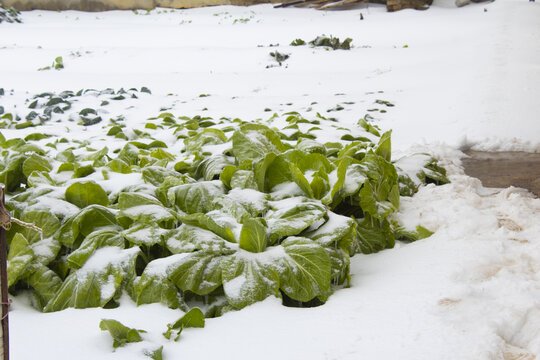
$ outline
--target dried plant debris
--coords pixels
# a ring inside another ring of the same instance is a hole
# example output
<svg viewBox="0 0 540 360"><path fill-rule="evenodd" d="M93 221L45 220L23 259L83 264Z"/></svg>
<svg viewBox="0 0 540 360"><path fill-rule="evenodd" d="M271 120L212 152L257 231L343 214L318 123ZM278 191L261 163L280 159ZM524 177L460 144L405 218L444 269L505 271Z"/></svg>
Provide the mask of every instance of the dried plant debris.
<svg viewBox="0 0 540 360"><path fill-rule="evenodd" d="M346 38L342 43L337 37L322 35L309 42L312 46L320 46L330 48L334 50L339 50L337 49L346 50L350 50L351 46L352 38Z"/></svg>
<svg viewBox="0 0 540 360"><path fill-rule="evenodd" d="M18 11L11 7L8 8L4 7L0 2L0 23L5 22L3 21L10 23L21 23L22 21L20 18L20 14Z"/></svg>
<svg viewBox="0 0 540 360"><path fill-rule="evenodd" d="M275 61L279 63L280 66L285 61L291 56L288 54L281 53L277 51L273 51L275 52L270 52L269 54Z"/></svg>

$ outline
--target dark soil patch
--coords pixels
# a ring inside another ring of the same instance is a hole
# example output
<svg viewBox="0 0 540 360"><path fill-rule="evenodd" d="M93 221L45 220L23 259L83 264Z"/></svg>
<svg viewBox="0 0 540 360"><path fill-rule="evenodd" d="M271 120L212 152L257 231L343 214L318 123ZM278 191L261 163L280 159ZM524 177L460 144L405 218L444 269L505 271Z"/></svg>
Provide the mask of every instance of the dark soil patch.
<svg viewBox="0 0 540 360"><path fill-rule="evenodd" d="M464 170L467 175L479 178L484 186L489 187L505 188L511 186L519 187L527 189L536 195L540 197L540 154L536 153L514 152L494 152L466 151L465 153L471 157L463 159Z"/></svg>

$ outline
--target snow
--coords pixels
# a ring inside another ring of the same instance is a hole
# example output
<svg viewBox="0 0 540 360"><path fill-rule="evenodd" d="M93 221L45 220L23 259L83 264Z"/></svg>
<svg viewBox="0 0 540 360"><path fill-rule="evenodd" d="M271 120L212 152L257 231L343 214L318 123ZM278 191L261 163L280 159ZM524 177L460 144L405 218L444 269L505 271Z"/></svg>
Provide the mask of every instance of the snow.
<svg viewBox="0 0 540 360"><path fill-rule="evenodd" d="M162 206L158 205L146 204L148 205L141 205L135 206L122 210L122 213L126 216L130 217L135 218L146 215L151 216L155 219L159 220L162 219L169 219L175 217L172 213Z"/></svg>
<svg viewBox="0 0 540 360"><path fill-rule="evenodd" d="M540 151L539 91L540 77L540 3L523 0L499 0L456 8L452 0L436 0L430 10L387 13L382 6L371 4L345 11L319 11L293 8L274 9L268 4L249 7L224 6L137 15L130 11L98 13L30 11L22 13L23 24L1 24L0 69L6 112L18 110L10 104L23 104L26 98L43 91L148 87L153 93L111 104L105 119L121 114L139 129L163 108L179 117L199 115L257 120L296 110L308 119L316 119L316 113L339 120L336 125L352 130L359 119L368 113L383 131L392 129L393 155L425 152L436 156L447 169L451 185L422 187L414 197L402 199L397 219L409 229L419 224L435 232L431 237L411 244L398 243L394 249L351 258L352 287L336 291L324 306L304 309L283 307L275 297L215 319L207 319L205 329L185 329L179 342L167 342L161 334L182 312L157 304L136 307L126 296L117 309L73 309L43 314L32 309L24 296L16 296L9 316L12 359L56 359L61 348L62 357L82 359L141 359L141 348L164 346L164 359L322 359L483 360L516 358L519 353L540 357L540 200L520 189L485 189L479 181L464 175L460 160L463 149ZM101 318L113 318L131 327L147 330L143 343L129 345L112 353L111 338L98 327ZM89 142L94 149L119 147L113 138L95 143L96 129L51 121L39 131ZM350 52L287 46L296 37L308 41L323 33L354 40ZM112 174L108 181L99 174L92 174L106 191L116 192L141 182L139 174ZM99 248L80 270L100 267L111 258L134 250ZM52 212L66 217L77 210L60 200L47 197ZM274 61L267 54L275 49L292 55L281 67L265 68ZM37 71L58 56L64 56L65 70ZM1 131L6 138L23 137L36 131L31 128ZM72 106L77 111L96 102L95 95L87 94ZM169 143L177 139L160 129L153 136ZM284 194L300 190L293 182L278 190ZM316 132L320 143L334 134L327 130ZM392 102L394 107L377 104L376 99ZM327 112L340 103L345 110ZM215 146L211 151L220 152L226 146ZM173 149L184 148L180 141Z"/></svg>
<svg viewBox="0 0 540 360"><path fill-rule="evenodd" d="M51 250L56 246L58 246L52 238L46 238L32 244L31 246L34 253L37 256L48 258L54 258L55 256L54 252Z"/></svg>
<svg viewBox="0 0 540 360"><path fill-rule="evenodd" d="M399 175L404 175L410 178L415 184L417 186L421 184L421 181L417 175L418 169L424 168L424 165L428 163L431 158L431 156L427 154L412 154L412 155L399 158L394 164Z"/></svg>
<svg viewBox="0 0 540 360"><path fill-rule="evenodd" d="M40 201L30 207L33 210L45 210L49 211L53 214L60 217L68 217L73 215L77 213L80 209L76 206L66 201L58 199L53 197L47 196L41 196Z"/></svg>
<svg viewBox="0 0 540 360"><path fill-rule="evenodd" d="M271 199L278 201L282 201L282 199L287 198L301 196L305 195L299 186L294 182L284 182L274 186L271 190Z"/></svg>
<svg viewBox="0 0 540 360"><path fill-rule="evenodd" d="M267 194L251 189L244 189L236 188L228 192L227 196L243 205L246 205L251 207L258 212L262 212L266 208L267 198Z"/></svg>
<svg viewBox="0 0 540 360"><path fill-rule="evenodd" d="M90 273L101 272L111 265L115 267L124 266L126 262L133 258L136 253L140 251L139 247L134 247L127 249L122 249L118 247L110 246L106 246L95 251L92 255L85 263L82 268L77 271L78 278L81 278Z"/></svg>
<svg viewBox="0 0 540 360"><path fill-rule="evenodd" d="M185 257L189 255L189 253L184 253L180 254L176 254L164 258L156 259L148 263L148 264L145 268L145 274L149 276L162 277L167 276L174 267L176 265L182 262Z"/></svg>
<svg viewBox="0 0 540 360"><path fill-rule="evenodd" d="M238 276L230 280L231 281L224 282L223 286L225 292L229 298L236 299L241 297L242 292L243 288L245 292L246 288L249 288L250 284L248 278L243 274Z"/></svg>

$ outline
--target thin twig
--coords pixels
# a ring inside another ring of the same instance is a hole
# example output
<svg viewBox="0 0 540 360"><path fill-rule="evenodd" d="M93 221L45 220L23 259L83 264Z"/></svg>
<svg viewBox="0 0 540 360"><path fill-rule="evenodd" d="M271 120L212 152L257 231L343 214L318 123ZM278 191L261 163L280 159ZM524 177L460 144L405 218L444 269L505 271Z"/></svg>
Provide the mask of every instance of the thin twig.
<svg viewBox="0 0 540 360"><path fill-rule="evenodd" d="M31 223L27 223L20 220L12 217L10 220L15 223L23 227L31 229L40 233L44 232L43 231L42 229Z"/></svg>

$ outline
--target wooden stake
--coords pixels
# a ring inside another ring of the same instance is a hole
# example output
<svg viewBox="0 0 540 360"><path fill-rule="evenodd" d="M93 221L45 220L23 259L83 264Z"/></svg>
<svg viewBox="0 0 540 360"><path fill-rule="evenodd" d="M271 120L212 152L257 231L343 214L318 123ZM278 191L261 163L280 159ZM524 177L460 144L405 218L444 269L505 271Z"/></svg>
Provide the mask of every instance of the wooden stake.
<svg viewBox="0 0 540 360"><path fill-rule="evenodd" d="M8 316L9 310L8 289L7 270L7 254L6 231L4 227L0 225L0 273L1 305L1 310L2 348L2 360L9 360L9 320ZM4 206L5 199L4 188L0 186L0 212L7 213Z"/></svg>

